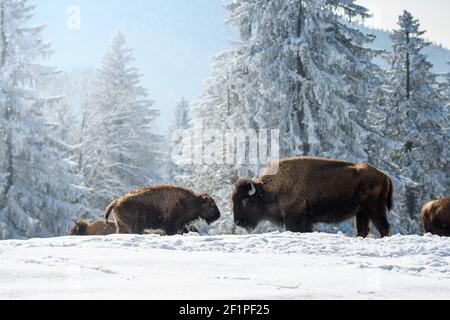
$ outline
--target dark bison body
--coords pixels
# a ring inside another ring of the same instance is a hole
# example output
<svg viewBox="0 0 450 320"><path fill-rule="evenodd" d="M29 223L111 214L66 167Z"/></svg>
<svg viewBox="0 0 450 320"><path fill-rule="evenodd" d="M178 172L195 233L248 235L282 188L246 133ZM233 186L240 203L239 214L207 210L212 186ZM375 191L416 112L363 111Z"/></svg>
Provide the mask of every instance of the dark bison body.
<svg viewBox="0 0 450 320"><path fill-rule="evenodd" d="M435 234L436 235L450 237L450 197L434 201L433 201L424 206L422 210L422 214L424 231L427 233Z"/></svg>
<svg viewBox="0 0 450 320"><path fill-rule="evenodd" d="M106 210L105 215L105 222L108 223L108 219L111 213L113 213L117 226L117 233L126 234L143 234L146 229L161 229L168 235L179 234L190 231L187 226L192 222L198 219L203 219L208 223L212 223L220 218L220 212L215 202L212 197L206 194L199 194L185 188L168 185L159 185L151 187L137 190L124 195L110 204Z"/></svg>
<svg viewBox="0 0 450 320"><path fill-rule="evenodd" d="M232 197L235 223L239 226L249 229L255 228L259 222L267 220L294 232L311 232L315 223L338 223L356 216L358 236L367 237L370 232L370 220L376 226L382 237L390 236L390 225L386 216L387 209L391 210L393 205L393 185L391 179L384 173L370 165L353 163L315 158L300 157L279 160L279 169L276 175L264 175L258 179L252 180L241 180L237 182ZM273 168L272 162L268 168Z"/></svg>
<svg viewBox="0 0 450 320"><path fill-rule="evenodd" d="M104 236L116 233L116 224L107 224L103 221L95 221L90 223L80 220L75 222L75 226L69 231L69 235L74 236Z"/></svg>

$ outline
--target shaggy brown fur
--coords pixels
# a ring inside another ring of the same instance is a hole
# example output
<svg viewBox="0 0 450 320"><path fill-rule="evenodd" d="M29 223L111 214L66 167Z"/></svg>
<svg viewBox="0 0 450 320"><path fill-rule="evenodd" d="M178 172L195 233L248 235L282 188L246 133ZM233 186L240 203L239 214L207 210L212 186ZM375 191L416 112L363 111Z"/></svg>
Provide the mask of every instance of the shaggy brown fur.
<svg viewBox="0 0 450 320"><path fill-rule="evenodd" d="M208 223L212 223L220 218L220 212L215 202L212 197L206 194L199 194L185 188L169 185L158 185L151 187L137 190L129 193L121 197L110 204L106 210L105 215L105 222L106 224L111 213L113 213L117 226L117 232L123 234L143 234L145 229L161 229L165 231L167 235L180 234L187 231L186 226L197 219L203 219Z"/></svg>
<svg viewBox="0 0 450 320"><path fill-rule="evenodd" d="M70 230L69 235L74 236L86 236L105 235L116 234L116 227L115 223L113 224L105 224L104 221L96 221L89 223L84 221L80 220L75 222L75 226Z"/></svg>
<svg viewBox="0 0 450 320"><path fill-rule="evenodd" d="M425 232L441 236L450 237L450 197L434 201L433 201L425 205L422 210L423 226Z"/></svg>
<svg viewBox="0 0 450 320"><path fill-rule="evenodd" d="M252 230L262 221L267 220L284 227L289 231L298 232L311 232L315 223L338 223L356 216L358 236L367 237L370 232L370 220L374 223L383 238L390 235L390 226L386 214L386 209L391 210L393 205L393 185L391 179L384 173L370 165L360 164L316 158L302 157L279 159L279 172L274 175L263 175L260 179L250 180L241 180L236 183L232 198L235 223L239 226ZM267 168L274 167L271 162Z"/></svg>

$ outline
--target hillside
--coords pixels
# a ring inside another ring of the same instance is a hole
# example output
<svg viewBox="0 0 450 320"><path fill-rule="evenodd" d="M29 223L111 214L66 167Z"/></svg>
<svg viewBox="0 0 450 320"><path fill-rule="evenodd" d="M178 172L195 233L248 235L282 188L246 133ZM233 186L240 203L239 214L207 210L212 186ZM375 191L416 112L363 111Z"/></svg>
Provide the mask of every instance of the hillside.
<svg viewBox="0 0 450 320"><path fill-rule="evenodd" d="M434 66L432 70L435 73L439 74L446 73L450 72L450 65L447 63L450 62L450 50L438 44L432 44L432 45L424 49L423 52L427 56L429 60ZM384 50L390 52L392 51L392 44L389 32L377 29L365 27L360 25L356 27L367 33L373 34L377 37L370 47L373 49L379 49ZM379 59L376 61L384 67L387 66L386 62Z"/></svg>

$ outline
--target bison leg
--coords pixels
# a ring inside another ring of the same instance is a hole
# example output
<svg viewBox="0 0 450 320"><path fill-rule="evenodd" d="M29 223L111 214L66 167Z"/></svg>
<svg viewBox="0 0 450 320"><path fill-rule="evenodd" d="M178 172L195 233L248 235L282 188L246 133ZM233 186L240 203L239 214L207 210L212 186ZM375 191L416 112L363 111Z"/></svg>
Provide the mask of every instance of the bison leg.
<svg viewBox="0 0 450 320"><path fill-rule="evenodd" d="M370 216L370 218L375 226L379 232L382 238L391 236L390 235L390 224L387 218L387 214L386 213L387 209L385 203L386 202L379 202L371 205L367 208L366 208Z"/></svg>
<svg viewBox="0 0 450 320"><path fill-rule="evenodd" d="M145 219L137 217L130 218L126 218L126 216L116 215L115 216L117 227L117 233L120 234L142 234L144 233L145 225L143 220Z"/></svg>
<svg viewBox="0 0 450 320"><path fill-rule="evenodd" d="M120 234L130 234L132 233L128 227L128 226L118 219L116 217L117 233Z"/></svg>
<svg viewBox="0 0 450 320"><path fill-rule="evenodd" d="M286 230L291 232L300 233L309 233L313 232L313 225L304 221L299 221L296 223L287 223L286 226Z"/></svg>
<svg viewBox="0 0 450 320"><path fill-rule="evenodd" d="M286 216L286 221L285 226L287 231L302 233L309 233L313 232L313 225L309 220L308 222L308 218L306 214L292 214Z"/></svg>
<svg viewBox="0 0 450 320"><path fill-rule="evenodd" d="M312 233L314 228L313 229L313 224L310 222L306 221L305 224L304 229L305 231L303 232L308 233Z"/></svg>
<svg viewBox="0 0 450 320"><path fill-rule="evenodd" d="M433 224L429 226L429 230L428 233L442 237L449 237L450 235L450 228L445 226L446 225L440 224L443 222L440 222L434 221L434 226Z"/></svg>
<svg viewBox="0 0 450 320"><path fill-rule="evenodd" d="M425 234L428 233L432 233L432 228L431 223L429 217L424 215L423 220L423 229Z"/></svg>
<svg viewBox="0 0 450 320"><path fill-rule="evenodd" d="M370 217L368 213L364 211L361 210L356 217L357 235L359 237L365 238L369 235L370 231Z"/></svg>
<svg viewBox="0 0 450 320"><path fill-rule="evenodd" d="M309 218L308 213L308 204L305 199L301 199L297 201L287 210L285 218L285 226L288 231L294 232L305 233L309 233L313 232L313 224Z"/></svg>
<svg viewBox="0 0 450 320"><path fill-rule="evenodd" d="M192 232L195 233L199 233L198 229L193 225L185 225L181 231L180 233L183 234L187 234Z"/></svg>
<svg viewBox="0 0 450 320"><path fill-rule="evenodd" d="M173 236L179 234L179 231L173 228L168 227L170 228L165 228L166 235L169 236Z"/></svg>
<svg viewBox="0 0 450 320"><path fill-rule="evenodd" d="M139 235L144 234L144 230L143 226L139 224L135 224L131 226L130 226L126 224L122 224L118 223L117 226L117 233L120 234L134 234Z"/></svg>

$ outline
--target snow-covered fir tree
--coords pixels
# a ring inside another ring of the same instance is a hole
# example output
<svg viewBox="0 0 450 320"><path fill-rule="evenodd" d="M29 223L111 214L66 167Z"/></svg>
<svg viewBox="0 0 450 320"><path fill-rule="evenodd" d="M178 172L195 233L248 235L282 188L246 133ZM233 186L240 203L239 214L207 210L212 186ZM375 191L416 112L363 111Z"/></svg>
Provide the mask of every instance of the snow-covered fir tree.
<svg viewBox="0 0 450 320"><path fill-rule="evenodd" d="M45 77L37 82L37 87L47 96L54 97L45 106L43 110L43 114L50 124L51 135L57 137L58 145L63 153L65 158L70 161L73 165L75 173L79 176L81 186L85 191L80 200L80 204L83 208L76 218L88 220L94 218L90 204L86 201L89 193L86 188L81 169L82 163L82 146L84 130L86 122L85 106L90 105L90 100L93 80L95 75L95 70L89 69L82 70L60 71L50 77Z"/></svg>
<svg viewBox="0 0 450 320"><path fill-rule="evenodd" d="M57 73L57 75L50 78L44 78L38 84L42 91L49 95L55 97L51 107L44 108L44 113L46 117L52 124L52 129L60 141L64 141L65 151L66 156L70 161L74 163L75 171L81 178L82 186L86 188L82 170L83 160L83 144L88 115L86 111L91 104L92 100L93 81L95 77L95 70L91 69L63 71ZM84 209L77 218L90 220L89 219L93 218L92 209L87 201L89 192L86 192L80 202L84 204Z"/></svg>
<svg viewBox="0 0 450 320"><path fill-rule="evenodd" d="M396 142L395 147L390 150L388 157L396 166L395 173L406 178L403 183L397 191L400 202L398 206L405 213L402 218L402 222L409 232L420 232L420 209L428 201L446 195L450 187L449 151L448 146L449 137L448 132L449 114L445 111L446 99L440 92L436 75L431 72L432 65L422 51L430 44L423 39L425 32L420 29L419 21L412 16L409 12L405 11L399 18L398 29L392 33L393 49L388 79L387 101L387 119L385 127L385 134Z"/></svg>
<svg viewBox="0 0 450 320"><path fill-rule="evenodd" d="M368 17L368 10L351 0L340 1L320 0L264 0L258 1L236 0L226 6L230 13L229 21L240 33L240 41L235 43L234 49L220 56L212 78L208 81L203 97L193 105L197 115L194 121L201 120L209 126L221 129L280 129L281 156L303 155L320 156L353 161L370 161L383 164L375 147L384 143L379 130L369 122L372 89L378 82L378 68L371 62L378 52L366 48L374 38L348 25L349 20ZM218 189L215 193L225 200L229 199L230 186L238 176L254 176L258 174L252 167L205 166L201 175L196 170L192 180L194 185Z"/></svg>
<svg viewBox="0 0 450 320"><path fill-rule="evenodd" d="M183 157L182 150L177 149L183 142L186 137L182 134L186 131L190 129L190 102L183 97L178 101L176 102L175 107L174 116L167 135L168 145L168 154L170 158L167 162L167 179L175 183L184 183L185 177L191 173L190 168L192 166L177 162L178 157Z"/></svg>
<svg viewBox="0 0 450 320"><path fill-rule="evenodd" d="M63 158L62 141L57 137L52 135L52 125L43 116L44 107L55 99L44 98L35 88L36 82L42 77L50 74L54 71L37 63L51 54L49 44L41 39L42 26L30 26L29 22L35 11L35 7L26 0L0 0L0 137L0 210L0 238L19 238L52 236L66 234L71 221L81 209L77 203L82 193L81 189L76 187L79 181L73 172L72 164Z"/></svg>
<svg viewBox="0 0 450 320"><path fill-rule="evenodd" d="M449 105L450 103L450 72L448 72L448 73L444 75L444 80L442 84L442 92L443 96L447 98L448 102ZM450 60L448 63L449 67L450 65Z"/></svg>
<svg viewBox="0 0 450 320"><path fill-rule="evenodd" d="M189 128L190 118L190 104L188 100L187 101L184 97L177 101L177 102L175 106L175 112L174 119L172 123L171 128L172 130L181 129L187 129Z"/></svg>
<svg viewBox="0 0 450 320"><path fill-rule="evenodd" d="M76 164L75 168L78 172L78 162L80 150L80 128L82 120L82 111L85 104L91 88L90 84L94 75L94 71L89 69L83 70L59 71L47 77L42 77L36 84L39 91L52 98L46 104L43 110L44 115L51 125L52 135L59 138L61 147L65 150L67 158Z"/></svg>
<svg viewBox="0 0 450 320"><path fill-rule="evenodd" d="M236 232L231 213L230 200L230 194L235 183L240 176L244 177L253 174L248 166L227 162L224 156L225 152L221 155L216 143L222 144L226 143L225 136L227 132L239 135L241 129L246 129L239 114L240 104L236 89L241 80L241 69L235 69L236 65L232 63L237 58L239 50L230 50L217 55L213 58L214 66L213 74L205 82L204 92L200 99L192 103L191 122L192 135L186 143L192 145L192 160L194 164L191 170L192 174L184 177L184 183L196 189L213 195L223 215L221 220L208 231L215 233L227 233ZM210 130L216 131L217 137L212 134L208 136ZM199 163L198 159L199 151L202 156ZM202 229L200 224L199 229L206 232L206 228ZM219 155L213 153L218 150Z"/></svg>
<svg viewBox="0 0 450 320"><path fill-rule="evenodd" d="M155 133L154 121L159 113L153 106L153 101L148 98L147 90L142 86L139 71L133 65L132 49L127 46L123 35L118 33L104 59L103 64L92 84L91 92L83 111L81 150L79 161L79 166L85 182L90 191L85 201L95 214L100 214L105 207L116 197L135 188L145 186L159 180L165 155L162 151L162 137Z"/></svg>
<svg viewBox="0 0 450 320"><path fill-rule="evenodd" d="M245 82L238 94L244 104L246 122L261 127L269 126L282 129L282 155L317 155L335 157L350 160L366 160L367 156L364 143L354 143L355 140L362 142L367 129L364 122L370 85L375 66L370 62L376 52L365 48L366 44L373 40L372 37L348 26L345 21L357 17L364 18L368 16L367 10L351 1L317 1L280 0L276 1L234 1L227 7L231 12L230 22L240 31L242 40L240 47L242 53L236 63L244 66Z"/></svg>

